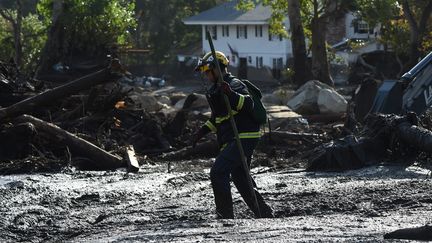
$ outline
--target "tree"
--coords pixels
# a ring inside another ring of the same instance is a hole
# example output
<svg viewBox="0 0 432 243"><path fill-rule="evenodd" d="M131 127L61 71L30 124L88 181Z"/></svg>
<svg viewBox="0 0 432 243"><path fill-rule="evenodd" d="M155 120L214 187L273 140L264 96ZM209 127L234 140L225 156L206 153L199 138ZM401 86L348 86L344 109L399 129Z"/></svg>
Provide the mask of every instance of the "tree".
<svg viewBox="0 0 432 243"><path fill-rule="evenodd" d="M313 78L328 84L333 85L333 81L330 75L326 44L326 24L330 17L345 13L354 7L354 0L316 0L310 1L302 0L304 1L299 1L302 12L303 26L311 32L312 65L311 70ZM257 1L247 0L240 0L239 7L243 9L249 9L256 4L261 3L272 6L272 16L270 22L271 30L273 33L284 32L281 15L279 14L282 12L286 12L288 5L281 3L281 0L272 1L268 0ZM302 45L293 44L293 48L297 48L292 52L297 55L303 55ZM296 36L300 41L301 37ZM300 56L298 58L302 59L302 57Z"/></svg>
<svg viewBox="0 0 432 243"><path fill-rule="evenodd" d="M104 0L106 1L92 0L85 1L77 0L41 0L38 5L38 11L50 27L49 37L45 47L41 64L37 74L48 72L54 63L63 62L67 62L75 57L86 58L92 60L105 57L113 46L118 45L125 45L130 43L130 31L134 29L136 25L136 21L134 17L134 3L127 0Z"/></svg>
<svg viewBox="0 0 432 243"><path fill-rule="evenodd" d="M225 1L219 0L196 0L191 4L191 0L168 0L164 1L137 1L136 11L138 16L138 27L135 35L136 45L141 48L145 48L150 50L150 56L146 63L164 64L171 60L174 56L174 51L180 48L184 48L191 44L195 44L201 40L201 28L198 26L185 26L182 21L186 18L199 13Z"/></svg>
<svg viewBox="0 0 432 243"><path fill-rule="evenodd" d="M311 30L312 38L311 36L312 42L311 46L312 52L312 73L314 78L322 82L332 85L334 84L330 74L329 67L326 44L326 31L329 18L345 14L350 10L354 9L355 5L354 0L313 0L312 2L308 1L303 1L304 16L308 19L307 21Z"/></svg>
<svg viewBox="0 0 432 243"><path fill-rule="evenodd" d="M432 4L432 0L421 0L417 1L411 0L358 0L358 15L371 25L375 25L379 24L381 27L381 32L380 41L386 45L392 47L398 56L408 57L408 61L402 65L404 66L401 73L410 69L418 62L419 57L431 50L429 43L430 41L430 31L432 27L431 21Z"/></svg>
<svg viewBox="0 0 432 243"><path fill-rule="evenodd" d="M278 0L274 1L266 0L258 1L244 0L240 0L237 6L238 9L243 10L250 10L254 8L256 4L261 4L271 7L272 13L269 23L271 33L291 38L292 46L294 68L294 80L298 87L300 86L312 77L311 71L307 59L306 43L302 18L300 8L301 10L301 5L300 0ZM286 30L284 24L287 14L289 18L290 24L289 35Z"/></svg>
<svg viewBox="0 0 432 243"><path fill-rule="evenodd" d="M426 33L427 28L427 24L430 20L432 11L432 0L414 1L403 0L399 2L401 3L404 15L410 27L410 41L409 56L409 60L406 66L405 71L411 68L417 63L420 56L420 49L422 40Z"/></svg>
<svg viewBox="0 0 432 243"><path fill-rule="evenodd" d="M33 69L40 52L42 46L45 41L45 26L35 13L36 2L31 0L22 1L23 0L6 0L1 2L0 17L1 28L0 29L0 53L1 59L8 59L12 57L20 72L20 78L25 72Z"/></svg>
<svg viewBox="0 0 432 243"><path fill-rule="evenodd" d="M23 18L22 9L22 4L21 0L16 0L15 5L16 3L16 9L17 10L13 11L10 9L6 9L4 5L2 3L0 6L0 15L11 24L13 29L14 43L15 55L14 59L19 71L22 67L22 44L21 40L22 28L22 22Z"/></svg>
<svg viewBox="0 0 432 243"><path fill-rule="evenodd" d="M307 61L307 55L305 37L302 21L300 8L300 4L299 0L288 0L288 15L290 23L290 28L292 45L294 68L294 80L297 85L300 86L308 80L310 79L311 75L309 65Z"/></svg>

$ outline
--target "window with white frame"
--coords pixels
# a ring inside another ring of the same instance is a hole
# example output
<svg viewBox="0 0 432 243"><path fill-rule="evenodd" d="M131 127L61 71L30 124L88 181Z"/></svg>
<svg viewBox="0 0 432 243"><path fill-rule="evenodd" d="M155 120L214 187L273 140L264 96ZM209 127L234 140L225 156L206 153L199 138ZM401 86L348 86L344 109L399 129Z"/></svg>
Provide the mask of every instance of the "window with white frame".
<svg viewBox="0 0 432 243"><path fill-rule="evenodd" d="M205 26L205 30L206 32L209 31L211 35L212 39L216 40L217 38L217 26ZM205 39L207 39L207 34L205 34Z"/></svg>
<svg viewBox="0 0 432 243"><path fill-rule="evenodd" d="M282 35L278 35L272 34L269 32L269 41L282 41Z"/></svg>
<svg viewBox="0 0 432 243"><path fill-rule="evenodd" d="M247 26L243 25L239 25L238 27L237 25L237 39L247 39Z"/></svg>
<svg viewBox="0 0 432 243"><path fill-rule="evenodd" d="M225 37L229 37L229 25L226 25L222 26L222 36Z"/></svg>
<svg viewBox="0 0 432 243"><path fill-rule="evenodd" d="M263 66L263 57L260 57L256 56L256 68L262 68Z"/></svg>
<svg viewBox="0 0 432 243"><path fill-rule="evenodd" d="M354 33L363 34L369 33L373 33L373 28L370 28L369 24L368 23L364 21L359 19L355 19L353 22L354 29Z"/></svg>
<svg viewBox="0 0 432 243"><path fill-rule="evenodd" d="M261 25L255 25L255 37L260 37L264 36L262 35L263 31L263 26Z"/></svg>

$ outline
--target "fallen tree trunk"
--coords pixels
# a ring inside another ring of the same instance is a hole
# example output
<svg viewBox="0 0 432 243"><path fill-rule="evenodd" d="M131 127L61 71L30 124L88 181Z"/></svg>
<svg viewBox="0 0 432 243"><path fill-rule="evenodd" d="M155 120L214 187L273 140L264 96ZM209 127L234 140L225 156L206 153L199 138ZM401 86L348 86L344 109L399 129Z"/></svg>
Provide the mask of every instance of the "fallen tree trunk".
<svg viewBox="0 0 432 243"><path fill-rule="evenodd" d="M37 95L21 101L10 106L6 108L0 109L0 120L7 118L12 118L32 111L35 107L44 105L70 95L79 91L84 90L96 85L107 82L110 82L118 79L121 72L123 72L122 68L118 60L113 60L109 67L96 72L85 76L70 82L66 84L44 92Z"/></svg>
<svg viewBox="0 0 432 243"><path fill-rule="evenodd" d="M23 123L28 122L34 125L38 133L44 133L48 135L54 142L59 143L63 143L64 145L69 147L72 153L81 156L88 158L94 162L96 166L100 169L113 169L126 166L123 162L121 157L113 155L91 143L70 133L51 123L49 123L29 115L23 115L16 118L15 121L17 123Z"/></svg>

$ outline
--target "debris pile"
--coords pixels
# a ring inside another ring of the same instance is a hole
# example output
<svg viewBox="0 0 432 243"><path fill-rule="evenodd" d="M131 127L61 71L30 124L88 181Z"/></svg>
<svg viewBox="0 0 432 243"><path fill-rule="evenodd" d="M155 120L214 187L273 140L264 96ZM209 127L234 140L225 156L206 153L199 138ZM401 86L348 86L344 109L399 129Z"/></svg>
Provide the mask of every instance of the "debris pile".
<svg viewBox="0 0 432 243"><path fill-rule="evenodd" d="M12 67L2 64L0 74L2 86L1 92L7 94L1 97L14 97L14 99L0 100L0 117L1 121L0 134L1 141L0 152L1 163L0 172L4 174L22 172L56 170L70 164L79 168L88 169L111 169L126 166L131 159L131 150L142 156L149 154L158 154L185 146L192 129L188 129L186 125L189 107L196 98L193 94L186 98L182 109L161 112L161 108L171 108L167 106L156 107L160 102L156 101L152 104L148 101L156 98L143 91L139 94L134 88L119 81L125 76L126 72L118 61L113 59L109 66L101 70L48 90L46 83L41 90L23 90L15 83L16 77ZM33 167L28 164L37 161ZM53 167L48 166L56 163L60 163ZM137 160L142 161L143 157Z"/></svg>

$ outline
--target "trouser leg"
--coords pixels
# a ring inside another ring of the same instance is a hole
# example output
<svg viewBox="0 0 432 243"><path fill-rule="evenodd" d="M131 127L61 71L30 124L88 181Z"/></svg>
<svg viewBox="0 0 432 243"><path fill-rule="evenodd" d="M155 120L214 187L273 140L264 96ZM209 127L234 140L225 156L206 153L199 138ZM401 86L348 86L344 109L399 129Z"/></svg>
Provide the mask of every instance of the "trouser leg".
<svg viewBox="0 0 432 243"><path fill-rule="evenodd" d="M216 159L214 164L211 169L210 174L211 184L213 189L215 202L216 206L216 210L218 217L223 218L234 218L233 209L233 205L231 192L230 185L230 181L231 165L230 161L226 160L222 156L218 156Z"/></svg>
<svg viewBox="0 0 432 243"><path fill-rule="evenodd" d="M237 189L244 200L249 207L254 213L257 218L258 216L265 217L273 217L272 211L270 207L266 204L263 198L259 192L254 189L255 194L257 199L260 213L258 211L254 206L254 202L253 198L249 184L248 177L250 177L249 169L248 167L246 171L243 167L237 145L234 141L227 146L221 154L226 160L230 160L232 168L231 169L231 177ZM247 161L247 165L249 166L251 161L252 154L257 144L259 139L242 139L241 141ZM255 183L251 177L252 184L255 188Z"/></svg>
<svg viewBox="0 0 432 243"><path fill-rule="evenodd" d="M256 197L259 209L259 213L255 205L251 190L249 186L248 180L247 176L250 176L241 168L235 168L232 173L232 179L238 191L246 203L253 212L255 217L268 218L272 218L273 214L272 209L265 203L264 199L260 193L254 188L253 190ZM256 184L251 177L254 186Z"/></svg>

